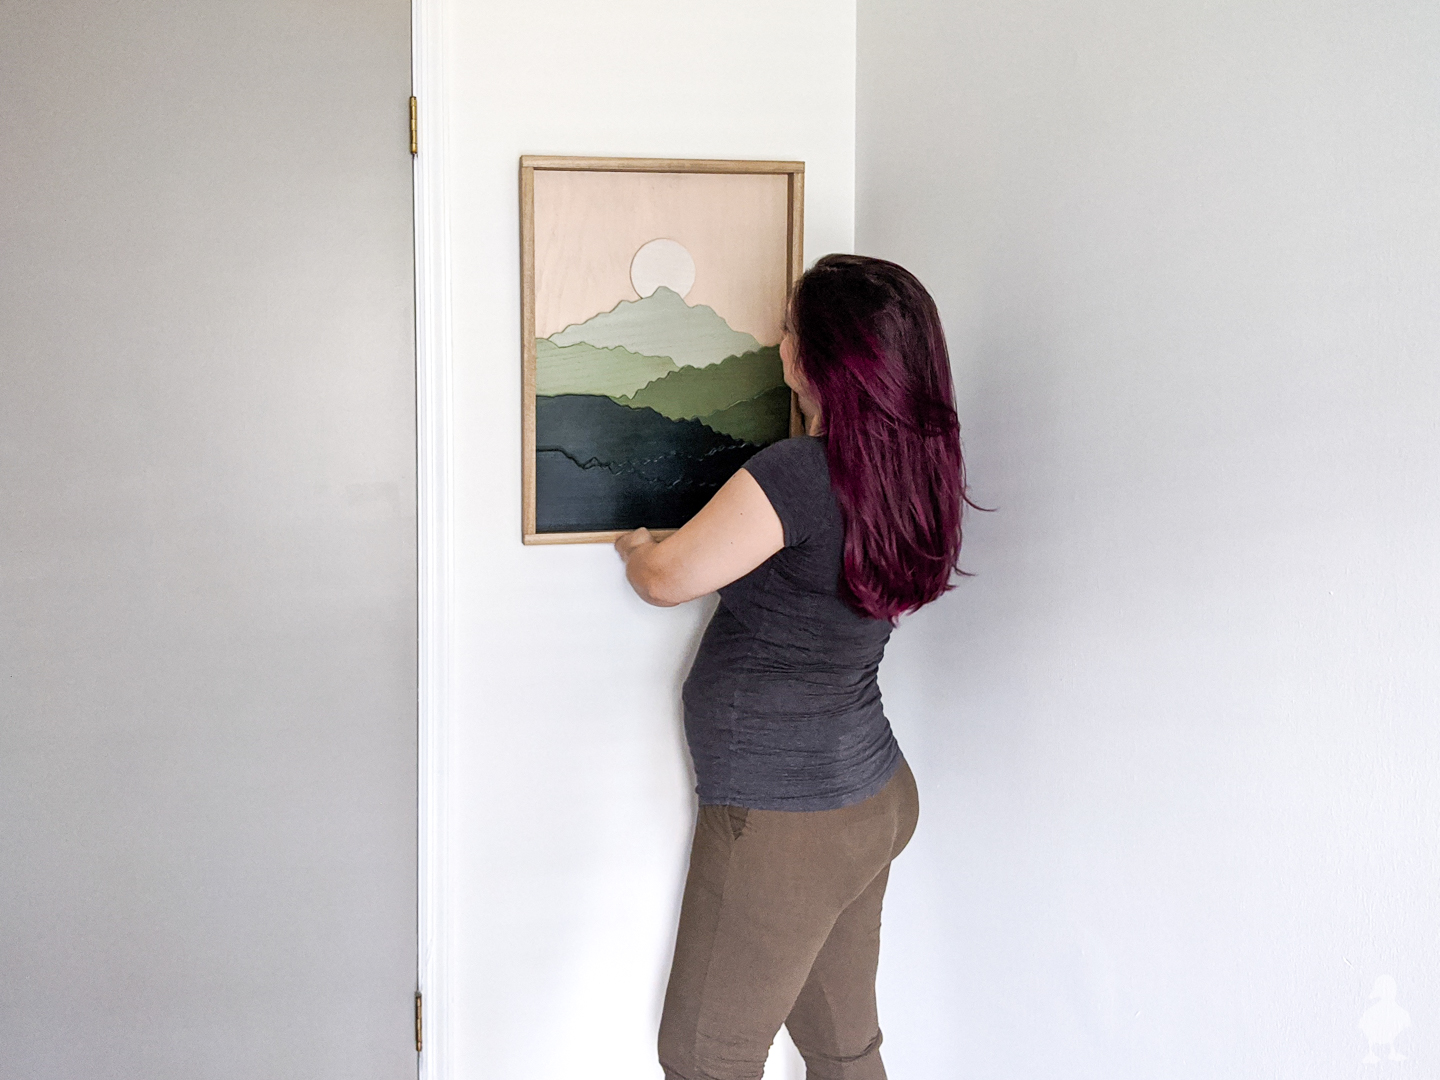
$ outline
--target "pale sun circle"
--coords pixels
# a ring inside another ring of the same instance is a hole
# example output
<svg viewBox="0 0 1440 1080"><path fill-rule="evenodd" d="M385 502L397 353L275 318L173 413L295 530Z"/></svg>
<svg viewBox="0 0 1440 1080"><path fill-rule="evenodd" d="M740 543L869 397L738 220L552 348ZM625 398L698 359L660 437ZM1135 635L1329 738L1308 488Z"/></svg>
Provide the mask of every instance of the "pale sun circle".
<svg viewBox="0 0 1440 1080"><path fill-rule="evenodd" d="M641 298L651 296L659 286L665 286L684 298L693 287L696 271L694 260L686 248L678 242L668 239L655 239L641 246L634 255L630 269L631 283Z"/></svg>

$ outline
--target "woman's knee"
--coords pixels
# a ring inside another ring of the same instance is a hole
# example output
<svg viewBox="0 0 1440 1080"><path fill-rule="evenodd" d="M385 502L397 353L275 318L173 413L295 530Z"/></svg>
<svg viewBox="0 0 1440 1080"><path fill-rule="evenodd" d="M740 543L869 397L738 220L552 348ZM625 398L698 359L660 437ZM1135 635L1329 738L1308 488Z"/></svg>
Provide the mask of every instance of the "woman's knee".
<svg viewBox="0 0 1440 1080"><path fill-rule="evenodd" d="M670 1030L662 1023L659 1042L659 1058L666 1080L761 1080L768 1048L757 1057L753 1050L705 1045L705 1040L698 1039L693 1032L685 1033Z"/></svg>
<svg viewBox="0 0 1440 1080"><path fill-rule="evenodd" d="M805 1062L807 1080L887 1080L879 1049L882 1039L881 1033L877 1030L872 1040L855 1056L844 1056L837 1054L833 1046L823 1050L805 1043L801 1038L795 1038L796 1046Z"/></svg>

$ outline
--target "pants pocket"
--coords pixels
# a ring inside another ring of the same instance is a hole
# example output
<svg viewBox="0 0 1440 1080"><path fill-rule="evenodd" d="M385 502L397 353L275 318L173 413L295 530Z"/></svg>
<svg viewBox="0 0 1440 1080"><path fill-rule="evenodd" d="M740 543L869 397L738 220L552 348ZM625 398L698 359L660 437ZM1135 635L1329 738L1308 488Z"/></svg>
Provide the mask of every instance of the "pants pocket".
<svg viewBox="0 0 1440 1080"><path fill-rule="evenodd" d="M749 809L744 807L728 805L725 808L732 838L738 840L742 834L748 819Z"/></svg>

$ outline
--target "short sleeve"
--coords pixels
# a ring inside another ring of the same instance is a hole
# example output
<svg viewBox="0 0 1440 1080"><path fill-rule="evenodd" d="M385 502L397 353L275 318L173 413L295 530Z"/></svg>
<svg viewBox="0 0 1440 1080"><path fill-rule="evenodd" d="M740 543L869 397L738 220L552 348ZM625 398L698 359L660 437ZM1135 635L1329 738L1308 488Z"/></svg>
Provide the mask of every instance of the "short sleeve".
<svg viewBox="0 0 1440 1080"><path fill-rule="evenodd" d="M766 447L750 457L742 467L753 476L765 493L781 522L786 547L798 546L809 539L826 510L829 491L829 474L825 445L820 439L802 435L781 440Z"/></svg>

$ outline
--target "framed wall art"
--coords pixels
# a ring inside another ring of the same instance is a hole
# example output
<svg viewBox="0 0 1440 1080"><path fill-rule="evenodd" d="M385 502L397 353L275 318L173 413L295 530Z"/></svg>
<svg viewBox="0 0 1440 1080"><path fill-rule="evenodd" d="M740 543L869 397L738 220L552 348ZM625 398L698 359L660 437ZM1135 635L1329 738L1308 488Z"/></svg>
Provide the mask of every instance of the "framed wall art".
<svg viewBox="0 0 1440 1080"><path fill-rule="evenodd" d="M520 161L523 382L523 539L525 543L601 542L642 525L660 533L680 527L754 452L801 429L798 409L782 375L779 348L787 292L802 271L803 162L573 158L525 156Z"/></svg>

